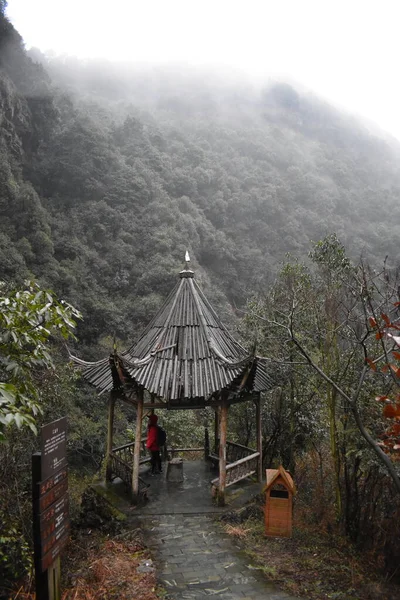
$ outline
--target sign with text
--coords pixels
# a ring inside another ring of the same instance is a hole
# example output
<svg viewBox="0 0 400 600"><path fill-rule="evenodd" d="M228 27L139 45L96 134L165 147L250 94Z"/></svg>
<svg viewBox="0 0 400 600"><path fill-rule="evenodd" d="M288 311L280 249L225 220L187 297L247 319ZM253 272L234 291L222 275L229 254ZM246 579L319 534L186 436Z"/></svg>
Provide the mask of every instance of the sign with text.
<svg viewBox="0 0 400 600"><path fill-rule="evenodd" d="M41 561L41 569L44 573L54 562L59 555L61 551L67 543L69 538L68 531L65 535L56 541L48 552L42 556Z"/></svg>
<svg viewBox="0 0 400 600"><path fill-rule="evenodd" d="M46 480L39 482L39 494L41 497L50 491L55 487L62 481L66 479L68 475L68 471L67 467L65 467Z"/></svg>
<svg viewBox="0 0 400 600"><path fill-rule="evenodd" d="M42 472L41 474L42 480L46 480L61 469L65 468L67 463L66 458L66 437L67 421L66 416L60 419L42 427L41 430L41 464Z"/></svg>
<svg viewBox="0 0 400 600"><path fill-rule="evenodd" d="M34 540L36 595L38 600L48 600L61 597L60 584L60 564L59 555L68 541L70 529L68 486L68 472L66 454L66 444L67 419L64 417L41 427L41 451L33 454L32 459L33 526Z"/></svg>
<svg viewBox="0 0 400 600"><path fill-rule="evenodd" d="M40 563L42 572L48 569L52 562L57 558L61 551L68 541L70 528L68 486L67 470L65 469L58 474L54 475L51 479L52 483L57 482L49 489L49 482L39 482L39 494L38 502L34 503L34 510L37 506L35 516L37 536L37 547L40 559ZM42 496L41 490L45 492Z"/></svg>
<svg viewBox="0 0 400 600"><path fill-rule="evenodd" d="M48 508L55 502L57 501L68 492L68 481L66 478L61 480L58 484L53 487L46 493L42 497L42 494L39 498L39 513L41 513Z"/></svg>
<svg viewBox="0 0 400 600"><path fill-rule="evenodd" d="M42 542L47 541L50 536L57 535L57 540L60 536L57 534L65 528L65 524L69 521L69 501L68 494L64 494L60 499L52 504L48 509L41 513L39 517L41 537Z"/></svg>

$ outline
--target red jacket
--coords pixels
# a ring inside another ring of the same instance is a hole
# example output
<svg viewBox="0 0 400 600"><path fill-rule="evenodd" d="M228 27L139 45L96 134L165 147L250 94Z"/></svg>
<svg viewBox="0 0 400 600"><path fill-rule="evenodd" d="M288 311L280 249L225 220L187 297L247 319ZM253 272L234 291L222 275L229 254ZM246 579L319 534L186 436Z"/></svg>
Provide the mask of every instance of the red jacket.
<svg viewBox="0 0 400 600"><path fill-rule="evenodd" d="M160 448L158 444L158 434L156 422L156 419L154 419L150 418L150 422L148 426L148 428L146 446L150 451L156 451L160 450ZM152 415L152 417L157 417L154 415Z"/></svg>

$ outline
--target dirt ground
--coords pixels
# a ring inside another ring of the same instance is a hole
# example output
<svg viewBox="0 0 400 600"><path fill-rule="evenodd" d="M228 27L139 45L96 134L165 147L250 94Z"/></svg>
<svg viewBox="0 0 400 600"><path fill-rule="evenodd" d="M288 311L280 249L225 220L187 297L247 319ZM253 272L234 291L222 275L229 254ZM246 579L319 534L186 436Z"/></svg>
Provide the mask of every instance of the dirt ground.
<svg viewBox="0 0 400 600"><path fill-rule="evenodd" d="M136 530L130 531L123 535L112 537L88 530L80 533L79 537L71 540L64 562L63 571L62 600L138 600L155 600L161 596L157 592L155 567L150 555L143 542L141 531Z"/></svg>
<svg viewBox="0 0 400 600"><path fill-rule="evenodd" d="M251 517L241 523L229 522L229 515L217 524L231 534L248 553L250 567L263 571L267 578L292 595L314 600L400 600L400 586L385 578L379 571L371 558L357 552L345 538L319 531L301 522L296 522L292 538L267 538L265 534L261 507L246 510ZM137 529L118 536L109 537L96 532L81 532L79 540L72 540L65 562L68 569L64 569L63 600L135 600L155 600L164 596L164 591L156 586L156 572L149 553L145 546L141 531ZM145 565L150 560L150 572L140 573L140 566Z"/></svg>
<svg viewBox="0 0 400 600"><path fill-rule="evenodd" d="M142 535L139 530L128 531L123 535L107 535L98 530L84 529L78 529L72 536L63 554L61 564L62 588L62 600L156 600L163 597L163 590L157 589L155 568L152 562L151 557L143 542ZM10 600L35 600L36 596L33 590L33 582L30 581L4 596L0 594L0 598Z"/></svg>
<svg viewBox="0 0 400 600"><path fill-rule="evenodd" d="M250 568L262 571L269 580L292 595L310 600L400 600L400 585L393 578L383 576L372 558L356 551L345 538L321 530L297 519L294 523L292 538L270 538L265 536L263 512L260 504L254 503L241 509L218 517L215 527L220 527L233 536L238 544L247 554ZM75 529L62 559L62 600L155 600L165 597L165 591L156 585L156 567L144 542L143 531L125 525L114 531L87 527ZM8 596L6 600L36 600L31 586L22 586Z"/></svg>
<svg viewBox="0 0 400 600"><path fill-rule="evenodd" d="M292 595L306 598L310 600L400 600L400 586L381 573L371 558L356 551L345 538L324 532L300 521L294 522L293 536L289 538L272 538L265 536L263 513L259 505L241 512L244 519L238 514L227 514L220 524L228 533L236 538L248 555L250 564L255 569L262 570L269 580Z"/></svg>

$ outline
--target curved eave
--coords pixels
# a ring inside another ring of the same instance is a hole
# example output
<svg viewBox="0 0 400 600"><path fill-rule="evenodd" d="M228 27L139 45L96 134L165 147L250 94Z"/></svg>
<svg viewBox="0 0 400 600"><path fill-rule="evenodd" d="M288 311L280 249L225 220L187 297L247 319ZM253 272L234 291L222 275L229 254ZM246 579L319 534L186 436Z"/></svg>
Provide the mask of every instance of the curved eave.
<svg viewBox="0 0 400 600"><path fill-rule="evenodd" d="M255 366L252 381L252 391L257 392L269 391L276 386L276 382L271 362L267 358L257 356L255 360Z"/></svg>
<svg viewBox="0 0 400 600"><path fill-rule="evenodd" d="M177 355L166 358L157 353L146 365L136 367L134 363L122 357L122 361L126 370L134 381L152 394L169 402L180 403L189 400L199 399L203 403L222 390L231 388L244 374L248 366L248 362L230 365L225 364L219 358L212 354L202 359L195 360L187 359L179 359Z"/></svg>
<svg viewBox="0 0 400 600"><path fill-rule="evenodd" d="M115 389L124 390L138 385L154 396L176 406L202 405L217 398L222 391L229 391L229 395L245 398L245 393L265 391L272 388L274 384L267 360L249 354L235 339L223 325L189 270L185 270L180 273L181 278L159 311L146 328L137 343L119 355L113 355L100 361L89 363L72 356L72 360L80 367L84 378L103 393Z"/></svg>
<svg viewBox="0 0 400 600"><path fill-rule="evenodd" d="M122 355L119 359L122 363L124 372L132 382L143 388L153 395L177 406L184 405L204 404L224 389L239 394L243 391L250 392L258 392L270 390L274 387L275 383L271 374L271 367L267 360L259 357L251 357L235 365L225 363L219 358L215 356L210 356L203 360L195 362L191 360L180 360L176 357L166 360L161 356L154 355L146 365L136 366ZM106 358L96 362L87 362L71 355L71 359L79 368L85 380L97 388L100 394L114 390L122 390L123 386L113 360Z"/></svg>
<svg viewBox="0 0 400 600"><path fill-rule="evenodd" d="M84 379L98 389L100 394L111 391L114 389L119 389L121 386L119 379L118 374L114 373L110 363L110 359L108 357L95 362L88 362L78 358L70 354L70 359L79 369Z"/></svg>

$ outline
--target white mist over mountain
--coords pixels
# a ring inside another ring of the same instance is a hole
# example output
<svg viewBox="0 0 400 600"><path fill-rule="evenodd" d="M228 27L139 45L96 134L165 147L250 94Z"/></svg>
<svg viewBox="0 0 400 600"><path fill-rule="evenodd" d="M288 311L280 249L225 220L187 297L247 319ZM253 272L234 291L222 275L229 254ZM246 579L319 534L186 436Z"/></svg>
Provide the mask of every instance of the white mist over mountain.
<svg viewBox="0 0 400 600"><path fill-rule="evenodd" d="M279 2L268 0L192 0L153 0L149 2L120 0L71 0L67 2L55 0L9 0L7 14L24 39L27 47L37 47L44 51L51 50L58 54L76 55L81 58L103 58L146 64L181 64L220 69L227 73L238 71L260 83L269 76L297 81L333 103L372 121L385 130L400 139L400 86L397 81L398 59L398 24L400 16L400 4L395 0L334 0L283 0Z"/></svg>

